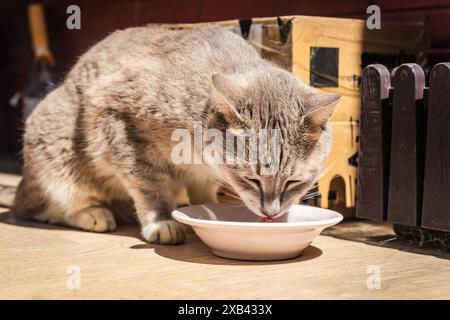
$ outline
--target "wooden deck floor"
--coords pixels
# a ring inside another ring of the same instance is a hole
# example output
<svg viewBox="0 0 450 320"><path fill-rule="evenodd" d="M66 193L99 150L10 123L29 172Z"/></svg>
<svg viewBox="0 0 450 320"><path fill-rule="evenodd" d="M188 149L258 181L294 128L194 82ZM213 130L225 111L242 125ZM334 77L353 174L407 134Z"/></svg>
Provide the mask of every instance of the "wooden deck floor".
<svg viewBox="0 0 450 320"><path fill-rule="evenodd" d="M111 234L96 234L37 223L20 223L11 221L7 209L0 209L0 299L87 299L91 298L102 299L280 299L346 299L396 299L431 298L450 299L450 255L432 251L417 249L396 240L389 225L364 222L345 222L318 237L302 256L296 259L278 262L248 262L223 259L212 255L207 248L192 234L185 245L173 246L149 245L139 238L137 226L123 226ZM366 282L377 284L372 281L376 271L380 272L380 288L369 289ZM67 283L72 284L76 271L80 271L80 289L67 287Z"/></svg>

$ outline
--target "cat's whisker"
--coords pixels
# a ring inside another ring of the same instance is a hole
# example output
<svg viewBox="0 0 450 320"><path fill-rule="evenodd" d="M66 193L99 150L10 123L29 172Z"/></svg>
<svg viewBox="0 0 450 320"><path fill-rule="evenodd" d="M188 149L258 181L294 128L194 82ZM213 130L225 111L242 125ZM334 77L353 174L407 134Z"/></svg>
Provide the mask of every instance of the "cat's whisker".
<svg viewBox="0 0 450 320"><path fill-rule="evenodd" d="M313 187L317 187L322 185L331 183L333 180L334 179L337 177L335 176L329 179L316 182Z"/></svg>
<svg viewBox="0 0 450 320"><path fill-rule="evenodd" d="M317 193L319 194L315 194L307 197L301 197L300 200L307 200L316 198L320 197L320 193Z"/></svg>
<svg viewBox="0 0 450 320"><path fill-rule="evenodd" d="M305 197L312 196L320 194L320 193L316 191L317 192L311 192L307 193L304 195L302 196Z"/></svg>
<svg viewBox="0 0 450 320"><path fill-rule="evenodd" d="M318 192L311 192L313 193L308 193L301 197L302 198L306 198L310 196L316 196L321 194Z"/></svg>
<svg viewBox="0 0 450 320"><path fill-rule="evenodd" d="M313 189L317 189L322 186L325 185L330 184L332 180L328 180L330 181L322 181L319 183L315 184Z"/></svg>

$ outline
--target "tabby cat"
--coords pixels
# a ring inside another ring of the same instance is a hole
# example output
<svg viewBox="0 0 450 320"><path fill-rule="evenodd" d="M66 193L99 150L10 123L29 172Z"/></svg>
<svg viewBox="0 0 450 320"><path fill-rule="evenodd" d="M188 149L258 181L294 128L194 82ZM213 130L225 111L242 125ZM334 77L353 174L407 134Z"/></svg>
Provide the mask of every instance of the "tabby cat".
<svg viewBox="0 0 450 320"><path fill-rule="evenodd" d="M84 230L103 232L115 230L117 221L138 219L143 238L150 243L177 244L185 239L185 230L170 217L180 191L186 190L191 204L217 202L216 195L219 186L225 184L234 190L246 206L258 215L272 217L284 214L293 202L308 191L317 178L322 165L329 152L331 137L328 121L340 99L340 95L319 92L303 83L291 73L261 58L253 47L238 35L221 27L206 27L188 31L144 28L132 28L114 32L82 55L61 84L44 98L26 121L23 152L24 160L23 179L19 185L12 211L15 216L66 225ZM192 131L194 122L202 122L203 129L212 128L222 131L257 130L275 128L279 130L279 167L274 174L261 174L262 165L246 163L234 164L205 162L198 164L175 164L171 158L173 145L172 136L175 129L183 128Z"/></svg>

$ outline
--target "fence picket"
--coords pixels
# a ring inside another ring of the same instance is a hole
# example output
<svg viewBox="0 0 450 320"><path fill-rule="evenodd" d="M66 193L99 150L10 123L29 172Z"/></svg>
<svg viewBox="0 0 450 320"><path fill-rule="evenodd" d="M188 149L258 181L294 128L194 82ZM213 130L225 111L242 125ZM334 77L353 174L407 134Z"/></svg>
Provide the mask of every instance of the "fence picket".
<svg viewBox="0 0 450 320"><path fill-rule="evenodd" d="M356 213L358 217L379 220L384 220L386 216L388 173L389 165L387 164L389 151L386 147L389 134L390 112L388 103L390 83L390 75L388 69L382 65L368 65L364 70L362 78L361 96L362 102L361 106L360 147L358 155L358 173Z"/></svg>
<svg viewBox="0 0 450 320"><path fill-rule="evenodd" d="M420 144L422 137L425 133L420 130L421 126L419 122L424 120L422 111L423 107L423 93L425 85L425 76L421 67L416 64L403 64L394 70L392 77L392 83L394 90L393 99L390 168L389 183L388 212L388 221L413 226L420 224L420 217L422 198L420 178L422 174L421 160L424 156Z"/></svg>
<svg viewBox="0 0 450 320"><path fill-rule="evenodd" d="M422 227L443 231L450 231L450 63L441 63L434 66L431 72L430 77L428 108L427 134L425 167L423 205Z"/></svg>

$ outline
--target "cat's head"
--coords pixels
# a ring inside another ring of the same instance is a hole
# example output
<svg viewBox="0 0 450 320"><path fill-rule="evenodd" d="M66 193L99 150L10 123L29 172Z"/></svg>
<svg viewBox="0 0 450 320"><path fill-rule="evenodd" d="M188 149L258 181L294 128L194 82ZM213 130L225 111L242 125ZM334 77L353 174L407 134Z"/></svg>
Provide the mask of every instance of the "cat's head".
<svg viewBox="0 0 450 320"><path fill-rule="evenodd" d="M296 199L304 195L313 185L329 152L331 141L331 129L328 122L340 99L339 95L331 93L320 93L304 84L289 72L276 68L265 68L259 71L245 74L227 75L214 74L211 81L217 93L216 111L208 126L220 130L227 137L223 143L223 164L206 160L219 178L234 189L245 205L257 215L275 217L284 214ZM234 137L233 147L225 148L230 137ZM238 147L238 138L246 140L244 147ZM226 156L233 157L237 161L226 161ZM256 158L255 162L255 136L256 140ZM263 151L267 157L261 157Z"/></svg>

